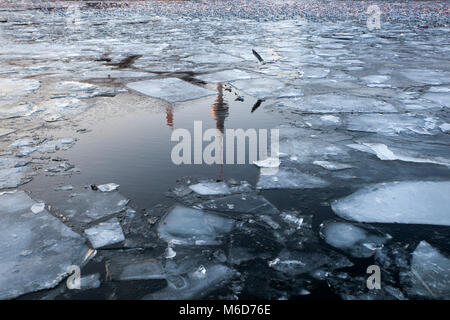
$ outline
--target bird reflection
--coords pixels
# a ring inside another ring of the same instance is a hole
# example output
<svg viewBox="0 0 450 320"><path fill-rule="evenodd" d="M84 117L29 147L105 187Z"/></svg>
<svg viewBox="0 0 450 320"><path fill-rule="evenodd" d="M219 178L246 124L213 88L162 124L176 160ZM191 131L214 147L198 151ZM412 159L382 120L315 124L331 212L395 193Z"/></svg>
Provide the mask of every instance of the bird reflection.
<svg viewBox="0 0 450 320"><path fill-rule="evenodd" d="M167 108L166 106L166 123L172 130L173 128L173 110L172 106L168 106Z"/></svg>

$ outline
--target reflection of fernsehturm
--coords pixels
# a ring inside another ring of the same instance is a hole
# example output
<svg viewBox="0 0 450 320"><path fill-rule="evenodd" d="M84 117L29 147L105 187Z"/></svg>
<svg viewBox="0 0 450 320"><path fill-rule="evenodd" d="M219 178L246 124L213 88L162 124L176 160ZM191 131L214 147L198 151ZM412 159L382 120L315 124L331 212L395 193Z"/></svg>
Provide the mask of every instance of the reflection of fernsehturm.
<svg viewBox="0 0 450 320"><path fill-rule="evenodd" d="M168 106L166 109L166 121L167 125L173 129L173 111L172 106Z"/></svg>
<svg viewBox="0 0 450 320"><path fill-rule="evenodd" d="M216 122L216 128L220 133L220 158L223 159L223 136L225 128L225 121L228 115L228 110L229 108L228 103L225 102L223 95L223 86L220 82L217 85L217 90L218 94L215 102L212 106L212 115ZM223 163L220 166L219 180L223 179L222 178L223 170Z"/></svg>
<svg viewBox="0 0 450 320"><path fill-rule="evenodd" d="M215 118L216 122L216 127L223 135L225 126L224 127L225 121L226 117L227 119L228 114L228 110L229 108L228 103L225 102L223 96L223 86L220 82L217 85L217 90L218 94L216 100L216 101L212 106L212 116Z"/></svg>

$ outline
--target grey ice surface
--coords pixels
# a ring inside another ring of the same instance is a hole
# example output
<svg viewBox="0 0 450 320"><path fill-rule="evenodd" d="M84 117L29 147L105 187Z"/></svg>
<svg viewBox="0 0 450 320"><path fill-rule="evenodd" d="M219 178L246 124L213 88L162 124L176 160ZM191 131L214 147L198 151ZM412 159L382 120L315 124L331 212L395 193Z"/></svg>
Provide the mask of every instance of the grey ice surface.
<svg viewBox="0 0 450 320"><path fill-rule="evenodd" d="M0 169L0 190L2 189L11 188L15 188L20 185L23 181L25 177L25 173L28 171L28 167L12 167L14 168Z"/></svg>
<svg viewBox="0 0 450 320"><path fill-rule="evenodd" d="M135 90L143 94L156 98L162 99L173 103L197 99L206 96L216 94L215 92L186 82L177 78L166 78L164 79L158 79L141 81L129 83L127 86L131 89Z"/></svg>
<svg viewBox="0 0 450 320"><path fill-rule="evenodd" d="M337 222L327 222L322 226L321 233L327 243L334 247L344 251L355 257L364 258L370 257L374 254L376 249L380 248L387 241L386 237L377 236L370 233L362 228L349 223Z"/></svg>
<svg viewBox="0 0 450 320"><path fill-rule="evenodd" d="M107 221L102 222L85 230L84 232L87 237L94 248L96 249L108 246L119 243L125 240L121 225L117 218L113 218Z"/></svg>
<svg viewBox="0 0 450 320"><path fill-rule="evenodd" d="M226 194L230 194L230 190L226 183L222 182L201 182L193 185L191 185L188 187L198 194L203 195L215 195Z"/></svg>
<svg viewBox="0 0 450 320"><path fill-rule="evenodd" d="M390 223L423 224L439 225L450 226L450 182L446 181L439 182L427 181L406 181L404 182L396 182L376 184L364 188L344 198L336 200L332 204L332 208L335 213L343 218L360 222Z"/></svg>
<svg viewBox="0 0 450 320"><path fill-rule="evenodd" d="M202 202L201 207L207 210L217 211L222 212L238 213L261 214L275 214L279 213L278 209L266 199L262 195L244 194L238 194Z"/></svg>
<svg viewBox="0 0 450 320"><path fill-rule="evenodd" d="M219 285L231 279L235 274L235 272L227 266L219 264L212 265L208 265L193 272L189 273L186 277L181 279L181 287L177 287L170 282L166 288L151 294L144 296L143 299L148 300L163 300L196 299L203 297L213 290Z"/></svg>
<svg viewBox="0 0 450 320"><path fill-rule="evenodd" d="M85 224L119 213L124 210L129 201L118 192L109 192L105 193L100 191L93 191L89 190L81 193L76 194L63 201L56 203L55 206L61 214L68 218L69 220L78 224Z"/></svg>
<svg viewBox="0 0 450 320"><path fill-rule="evenodd" d="M163 218L158 226L158 235L164 240L170 243L185 245L215 245L220 243L220 237L231 231L234 225L234 221L205 211L180 206L176 206Z"/></svg>
<svg viewBox="0 0 450 320"><path fill-rule="evenodd" d="M230 70L226 70L208 74L202 74L195 77L203 81L211 83L222 82L227 82L235 80L249 79L253 77L249 74L245 72L238 69L234 69Z"/></svg>
<svg viewBox="0 0 450 320"><path fill-rule="evenodd" d="M326 187L329 183L323 179L309 174L304 173L300 171L295 168L279 168L277 172L273 174L268 175L260 174L257 184L257 189L302 189L319 188Z"/></svg>
<svg viewBox="0 0 450 320"><path fill-rule="evenodd" d="M2 247L0 254L0 298L4 299L17 297L23 294L54 287L67 275L69 265L75 265L81 266L88 249L83 238L74 232L60 221L45 210L35 214L31 211L31 207L37 203L24 192L20 191L10 194L0 195L0 243Z"/></svg>
<svg viewBox="0 0 450 320"><path fill-rule="evenodd" d="M442 254L425 241L421 241L412 254L411 269L404 277L405 287L407 288L408 294L414 297L433 299L450 299L450 259Z"/></svg>
<svg viewBox="0 0 450 320"><path fill-rule="evenodd" d="M262 99L276 96L279 91L285 87L284 83L276 79L266 78L256 79L241 80L233 81L232 84L233 86L247 94L259 99Z"/></svg>

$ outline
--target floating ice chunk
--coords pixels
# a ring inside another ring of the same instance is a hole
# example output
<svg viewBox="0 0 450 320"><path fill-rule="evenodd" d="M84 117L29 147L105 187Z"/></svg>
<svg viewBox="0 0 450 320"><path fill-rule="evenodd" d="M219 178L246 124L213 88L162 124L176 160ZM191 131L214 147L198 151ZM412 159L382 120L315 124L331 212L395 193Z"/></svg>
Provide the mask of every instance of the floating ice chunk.
<svg viewBox="0 0 450 320"><path fill-rule="evenodd" d="M280 165L280 160L277 158L267 158L263 160L254 161L253 164L259 167L264 168L278 168Z"/></svg>
<svg viewBox="0 0 450 320"><path fill-rule="evenodd" d="M242 91L247 94L256 98L261 99L267 98L275 96L277 92L284 88L285 84L278 80L266 78L261 79L239 80L230 83L237 89Z"/></svg>
<svg viewBox="0 0 450 320"><path fill-rule="evenodd" d="M270 214L275 214L279 213L278 209L271 204L267 199L260 195L240 195L233 195L218 199L210 200L202 203L202 207L209 210L216 211L226 212L247 213Z"/></svg>
<svg viewBox="0 0 450 320"><path fill-rule="evenodd" d="M237 63L242 61L242 59L240 58L225 54L219 54L203 54L197 55L184 59L184 60L195 63L200 64L200 63L221 64L228 64Z"/></svg>
<svg viewBox="0 0 450 320"><path fill-rule="evenodd" d="M433 85L439 85L443 83L450 83L450 73L441 71L434 70L420 69L412 69L401 72L402 75L411 80L419 83Z"/></svg>
<svg viewBox="0 0 450 320"><path fill-rule="evenodd" d="M25 166L28 162L24 160L17 158L0 158L0 169L11 168L21 167Z"/></svg>
<svg viewBox="0 0 450 320"><path fill-rule="evenodd" d="M31 292L55 287L67 274L69 266L76 265L81 266L88 250L84 239L66 226L59 220L45 210L37 215L31 212L30 208L36 203L23 190L10 194L4 194L0 196L0 242L2 249L0 253L0 299L10 299Z"/></svg>
<svg viewBox="0 0 450 320"><path fill-rule="evenodd" d="M44 212L45 207L45 203L37 203L35 204L30 208L33 213L37 214L42 212L43 210Z"/></svg>
<svg viewBox="0 0 450 320"><path fill-rule="evenodd" d="M397 110L393 105L373 98L369 98L354 96L350 96L340 95L332 93L324 94L305 97L304 99L291 100L278 103L277 106L287 108L291 108L309 113L339 113L362 112L396 112Z"/></svg>
<svg viewBox="0 0 450 320"><path fill-rule="evenodd" d="M407 162L424 163L429 163L450 166L450 160L440 157L427 157L404 151L398 149L390 148L384 144L380 143L362 143L364 147L368 147L371 151L371 153L375 154L380 160L398 160ZM366 152L368 150L361 147L360 151Z"/></svg>
<svg viewBox="0 0 450 320"><path fill-rule="evenodd" d="M332 203L332 208L335 213L342 218L362 222L391 223L422 224L441 225L450 226L450 220L450 182L446 181L441 182L419 181L411 182L399 182L375 184L362 189L344 198L337 200Z"/></svg>
<svg viewBox="0 0 450 320"><path fill-rule="evenodd" d="M73 190L73 186L71 185L68 185L64 186L58 187L53 190L57 191L69 191Z"/></svg>
<svg viewBox="0 0 450 320"><path fill-rule="evenodd" d="M329 183L323 179L301 172L295 168L280 168L275 175L260 175L257 184L257 189L298 189L321 188L326 187Z"/></svg>
<svg viewBox="0 0 450 320"><path fill-rule="evenodd" d="M32 115L38 111L38 109L34 106L30 104L26 103L22 104L16 105L0 105L0 120L5 119L24 117L28 117Z"/></svg>
<svg viewBox="0 0 450 320"><path fill-rule="evenodd" d="M40 106L43 110L44 120L50 122L62 120L64 119L66 115L75 115L80 113L86 110L90 106L85 100L81 100L77 98L70 97L68 98L63 98L51 99L48 101L41 103Z"/></svg>
<svg viewBox="0 0 450 320"><path fill-rule="evenodd" d="M422 98L439 104L440 105L446 107L450 107L450 94L448 93L440 93L428 92L423 95Z"/></svg>
<svg viewBox="0 0 450 320"><path fill-rule="evenodd" d="M326 68L316 67L304 67L300 70L301 75L305 78L323 78L327 76L329 74L330 70L331 69Z"/></svg>
<svg viewBox="0 0 450 320"><path fill-rule="evenodd" d="M167 78L163 79L157 79L135 82L127 84L128 87L141 93L149 96L165 100L172 103L186 101L196 99L210 95L216 94L216 92L197 86L176 78Z"/></svg>
<svg viewBox="0 0 450 320"><path fill-rule="evenodd" d="M117 218L113 218L109 220L98 224L85 230L84 232L88 238L94 248L96 249L108 246L119 243L125 240L121 225Z"/></svg>
<svg viewBox="0 0 450 320"><path fill-rule="evenodd" d="M374 250L383 246L387 239L386 238L373 235L361 228L348 223L338 222L328 222L323 225L321 229L321 234L327 243L336 248L343 250L355 257L364 258L370 257L374 254Z"/></svg>
<svg viewBox="0 0 450 320"><path fill-rule="evenodd" d="M384 75L371 75L363 77L360 79L367 83L372 84L380 84L390 80L390 76Z"/></svg>
<svg viewBox="0 0 450 320"><path fill-rule="evenodd" d="M311 272L320 268L324 268L330 271L351 266L354 264L343 256L334 252L322 252L319 250L313 252L309 252L287 251L285 248L278 256L278 257L268 263L268 266L278 271L292 276L296 276L305 273Z"/></svg>
<svg viewBox="0 0 450 320"><path fill-rule="evenodd" d="M70 198L59 201L55 201L55 207L58 207L59 212L74 222L81 224L89 223L121 212L126 209L126 205L130 201L117 192L98 192L89 190L85 192L71 196Z"/></svg>
<svg viewBox="0 0 450 320"><path fill-rule="evenodd" d="M109 192L117 190L120 186L120 185L113 183L107 183L109 184L105 184L97 186L100 191L105 192Z"/></svg>
<svg viewBox="0 0 450 320"><path fill-rule="evenodd" d="M233 220L225 218L199 210L180 206L176 206L163 218L158 226L158 233L161 238L166 241L174 244L189 245L197 244L198 245L215 245L220 243L219 238L232 230L234 224Z"/></svg>
<svg viewBox="0 0 450 320"><path fill-rule="evenodd" d="M351 168L353 167L350 165L339 163L327 161L323 161L317 160L318 161L314 161L313 164L320 166L328 170L333 170L331 171L337 170L341 170Z"/></svg>
<svg viewBox="0 0 450 320"><path fill-rule="evenodd" d="M347 127L349 130L356 131L373 132L388 135L395 135L401 133L433 134L429 130L436 128L436 120L435 118L419 116L410 114L361 114L359 115L352 115L347 117Z"/></svg>
<svg viewBox="0 0 450 320"><path fill-rule="evenodd" d="M450 132L450 123L445 123L439 126L439 128L440 128L442 132L446 133Z"/></svg>
<svg viewBox="0 0 450 320"><path fill-rule="evenodd" d="M340 118L336 116L332 115L324 115L320 117L321 120L334 123L340 123Z"/></svg>
<svg viewBox="0 0 450 320"><path fill-rule="evenodd" d="M222 182L202 182L197 184L191 185L188 187L198 194L203 195L215 195L226 194L230 194L230 190L226 183Z"/></svg>
<svg viewBox="0 0 450 320"><path fill-rule="evenodd" d="M28 167L18 167L14 168L0 169L0 190L6 188L15 188L20 185L23 181L25 177L25 173L28 171Z"/></svg>
<svg viewBox="0 0 450 320"><path fill-rule="evenodd" d="M166 276L165 272L160 261L143 261L127 265L124 267L118 279L123 281L130 280L139 280L160 279L164 279Z"/></svg>
<svg viewBox="0 0 450 320"><path fill-rule="evenodd" d="M14 96L22 96L33 92L37 90L40 86L40 82L36 80L24 79L16 79L0 78L0 98L10 98Z"/></svg>
<svg viewBox="0 0 450 320"><path fill-rule="evenodd" d="M27 138L23 138L18 140L17 140L8 147L11 148L16 148L28 146L32 146L35 145L35 141L33 139Z"/></svg>
<svg viewBox="0 0 450 320"><path fill-rule="evenodd" d="M164 289L154 293L144 296L143 299L148 300L170 300L174 299L178 300L193 299L199 299L218 287L221 284L231 279L236 274L233 270L224 265L218 264L207 266L202 273L196 271L189 273L187 277L184 279L185 283L180 289L171 283Z"/></svg>
<svg viewBox="0 0 450 320"><path fill-rule="evenodd" d="M213 73L209 74L204 74L196 76L196 78L209 83L223 82L227 82L235 80L249 79L253 77L249 74L238 69L233 69L231 70L226 70Z"/></svg>
<svg viewBox="0 0 450 320"><path fill-rule="evenodd" d="M444 256L425 241L421 241L412 254L411 270L408 272L406 281L401 282L405 282L407 291L410 296L417 297L424 297L434 299L450 299L450 259Z"/></svg>

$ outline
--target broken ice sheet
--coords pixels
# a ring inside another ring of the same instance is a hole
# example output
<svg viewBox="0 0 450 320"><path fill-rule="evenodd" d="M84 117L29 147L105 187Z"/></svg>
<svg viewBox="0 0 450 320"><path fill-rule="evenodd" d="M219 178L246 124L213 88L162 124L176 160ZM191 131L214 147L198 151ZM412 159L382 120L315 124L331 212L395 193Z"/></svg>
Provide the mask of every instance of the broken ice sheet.
<svg viewBox="0 0 450 320"><path fill-rule="evenodd" d="M371 132L388 135L396 135L400 133L419 134L427 134L429 135L437 132L437 127L436 125L437 119L435 118L419 115L407 113L408 114L369 114L351 115L347 117L347 129L354 131L358 131Z"/></svg>
<svg viewBox="0 0 450 320"><path fill-rule="evenodd" d="M229 194L231 193L229 188L227 184L223 182L201 182L193 185L191 185L188 187L198 194L203 195L214 195Z"/></svg>
<svg viewBox="0 0 450 320"><path fill-rule="evenodd" d="M353 263L343 256L332 251L328 252L323 252L319 250L311 251L290 251L284 248L276 258L268 262L268 266L280 272L293 276L311 272L320 268L330 271L341 268L353 266Z"/></svg>
<svg viewBox="0 0 450 320"><path fill-rule="evenodd" d="M117 192L107 192L107 193L89 190L81 193L75 194L69 198L58 201L57 199L54 204L54 205L62 215L79 224L86 224L121 212L126 209L126 205L130 201Z"/></svg>
<svg viewBox="0 0 450 320"><path fill-rule="evenodd" d="M246 213L255 214L253 213L264 214L275 214L279 213L278 209L274 206L266 199L262 195L243 194L239 194L211 200L202 203L201 207L208 210L224 212Z"/></svg>
<svg viewBox="0 0 450 320"><path fill-rule="evenodd" d="M223 82L227 82L235 80L249 79L253 77L249 74L245 72L238 69L233 69L231 70L226 70L208 74L204 74L196 76L196 78L209 83Z"/></svg>
<svg viewBox="0 0 450 320"><path fill-rule="evenodd" d="M191 272L185 277L181 279L183 281L178 286L169 281L166 288L151 294L144 296L143 299L148 300L170 300L174 299L176 300L197 299L203 297L215 289L221 284L231 279L235 275L235 271L224 265L218 264L208 265L195 271Z"/></svg>
<svg viewBox="0 0 450 320"><path fill-rule="evenodd" d="M325 241L332 246L348 253L355 257L364 258L370 257L374 254L374 250L383 246L387 239L386 237L377 236L368 232L364 229L348 223L340 222L326 222L321 227L321 234Z"/></svg>
<svg viewBox="0 0 450 320"><path fill-rule="evenodd" d="M68 97L70 98L65 98L51 99L40 104L40 108L43 109L43 116L44 120L50 122L62 120L68 115L75 115L80 113L86 110L90 105L84 100L76 99L78 98Z"/></svg>
<svg viewBox="0 0 450 320"><path fill-rule="evenodd" d="M419 83L433 85L439 85L445 83L450 83L450 73L436 70L416 69L409 69L401 72L402 75L411 80Z"/></svg>
<svg viewBox="0 0 450 320"><path fill-rule="evenodd" d="M300 73L303 78L323 78L327 76L329 74L330 70L331 69L326 68L316 67L303 67L300 69Z"/></svg>
<svg viewBox="0 0 450 320"><path fill-rule="evenodd" d="M240 90L249 95L259 99L263 99L271 97L276 96L279 91L285 87L284 83L278 80L274 79L266 78L258 79L240 80L234 81L231 83L236 89Z"/></svg>
<svg viewBox="0 0 450 320"><path fill-rule="evenodd" d="M216 245L220 243L220 237L231 231L234 225L234 220L218 216L214 214L199 210L181 206L175 206L161 221L158 226L158 233L161 239L173 244L190 245Z"/></svg>
<svg viewBox="0 0 450 320"><path fill-rule="evenodd" d="M386 102L372 98L336 94L332 93L323 94L310 96L300 99L284 101L277 104L278 107L283 108L290 108L308 113L345 113L358 112L362 113L381 112L397 112L397 109L392 105Z"/></svg>
<svg viewBox="0 0 450 320"><path fill-rule="evenodd" d="M275 174L269 175L264 175L260 174L257 184L257 189L300 189L321 188L325 187L330 184L322 179L309 174L303 173L295 168L279 168Z"/></svg>
<svg viewBox="0 0 450 320"><path fill-rule="evenodd" d="M25 178L25 174L28 170L28 168L26 167L13 167L15 168L0 169L0 191L1 189L10 188L15 188L21 184L26 182Z"/></svg>
<svg viewBox="0 0 450 320"><path fill-rule="evenodd" d="M450 299L450 259L439 252L425 241L421 241L412 254L411 269L407 274L403 275L401 281L405 286L409 296L434 299Z"/></svg>
<svg viewBox="0 0 450 320"><path fill-rule="evenodd" d="M406 181L402 182L383 183L368 186L342 199L336 200L332 203L332 209L339 216L343 218L360 222L422 224L441 225L450 226L450 181L435 182L431 181Z"/></svg>
<svg viewBox="0 0 450 320"><path fill-rule="evenodd" d="M141 93L152 97L161 99L172 103L186 101L196 99L210 95L216 94L216 92L197 86L176 78L167 78L163 79L157 79L134 82L127 84L128 87Z"/></svg>
<svg viewBox="0 0 450 320"><path fill-rule="evenodd" d="M349 144L348 147L356 149L360 151L374 154L381 160L396 160L408 162L423 163L437 164L439 165L450 166L450 159L445 157L448 153L448 146L436 144L417 143L410 145L404 145L400 148L395 146L388 146L382 143L362 142L359 144Z"/></svg>
<svg viewBox="0 0 450 320"><path fill-rule="evenodd" d="M0 254L0 298L5 299L17 297L23 294L56 286L67 274L69 266L74 265L81 266L88 249L83 238L67 227L60 221L45 210L37 214L31 213L31 207L36 204L24 191L0 195L0 243L2 247Z"/></svg>
<svg viewBox="0 0 450 320"><path fill-rule="evenodd" d="M341 170L351 168L353 167L351 165L334 162L328 161L324 161L316 160L318 161L314 161L313 164L320 166L328 170L334 171L335 170Z"/></svg>
<svg viewBox="0 0 450 320"><path fill-rule="evenodd" d="M15 96L20 96L28 94L33 92L37 90L40 86L40 82L36 80L27 79L18 79L0 78L0 99L5 99L5 98L9 99Z"/></svg>
<svg viewBox="0 0 450 320"><path fill-rule="evenodd" d="M117 190L120 186L118 184L112 183L107 183L109 184L105 184L99 185L97 186L100 191L105 192L109 192Z"/></svg>
<svg viewBox="0 0 450 320"><path fill-rule="evenodd" d="M119 243L125 240L121 225L117 218L113 218L107 221L102 222L85 230L84 232L88 238L93 247L93 248L97 249Z"/></svg>
<svg viewBox="0 0 450 320"><path fill-rule="evenodd" d="M22 104L3 104L5 105L0 104L0 120L5 119L24 117L28 117L37 112L38 108L28 103L24 103Z"/></svg>

